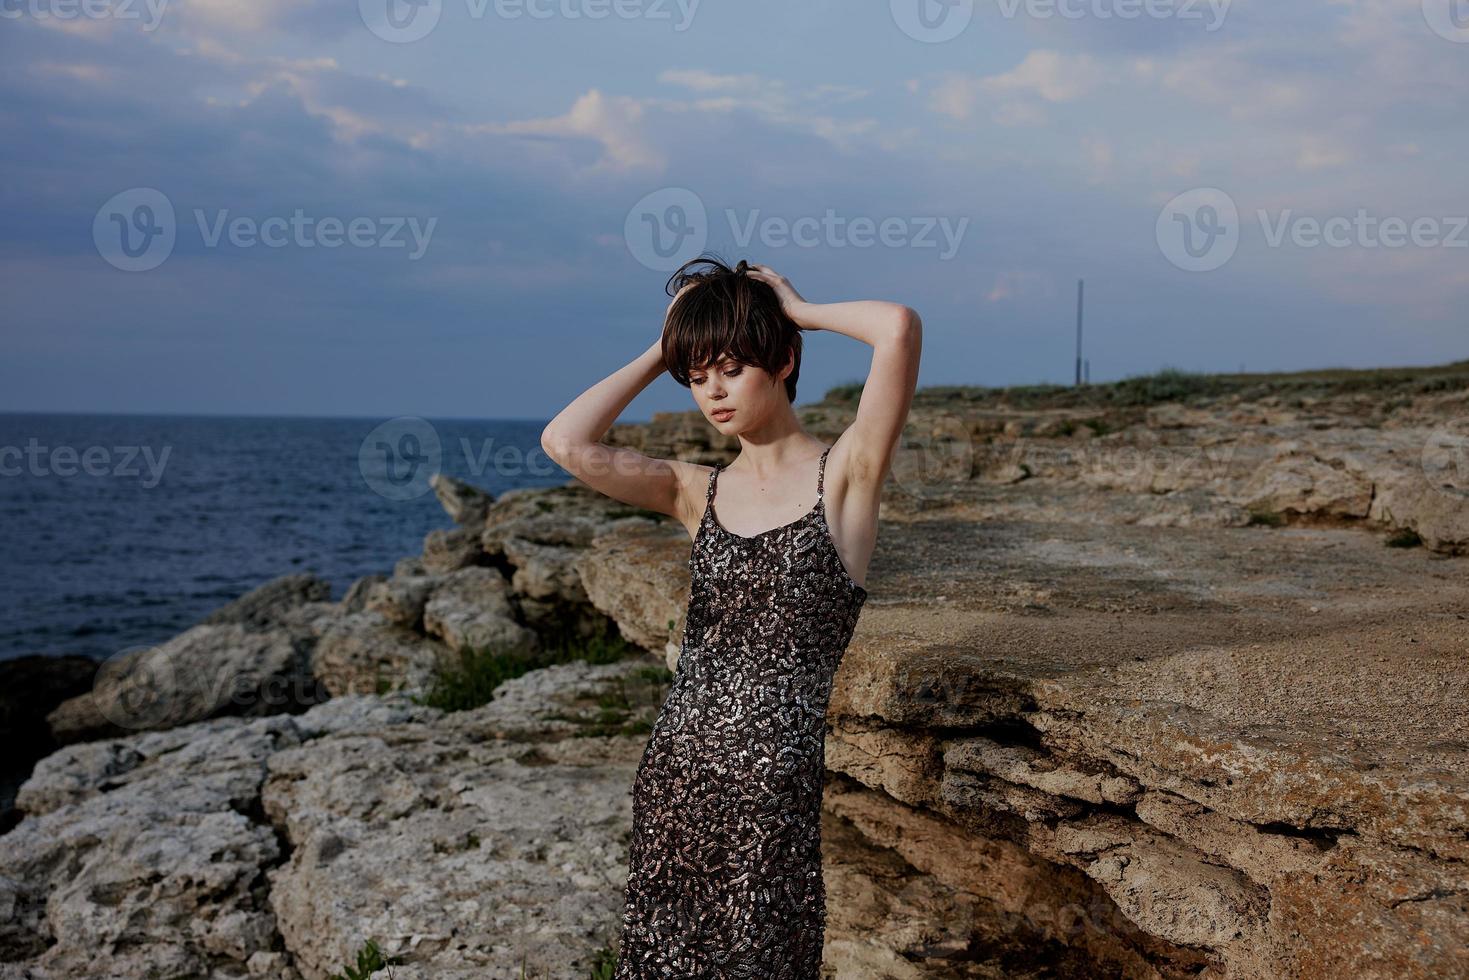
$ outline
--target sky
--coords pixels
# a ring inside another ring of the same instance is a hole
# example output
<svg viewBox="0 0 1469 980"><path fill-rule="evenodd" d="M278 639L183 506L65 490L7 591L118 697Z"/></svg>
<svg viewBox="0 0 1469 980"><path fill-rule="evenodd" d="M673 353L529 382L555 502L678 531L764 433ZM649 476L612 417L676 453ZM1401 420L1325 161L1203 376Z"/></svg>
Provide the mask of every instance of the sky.
<svg viewBox="0 0 1469 980"><path fill-rule="evenodd" d="M773 266L812 302L881 298L914 307L925 322L920 385L1071 383L1077 280L1086 279L1086 355L1092 382L1158 371L1254 371L1444 363L1469 357L1469 124L1469 2L1449 0L900 0L873 3L647 0L0 0L0 290L0 410L545 419L658 340L671 268L705 251ZM866 376L871 350L846 336L808 335L798 403ZM694 407L689 393L664 374L628 406L624 421Z"/></svg>

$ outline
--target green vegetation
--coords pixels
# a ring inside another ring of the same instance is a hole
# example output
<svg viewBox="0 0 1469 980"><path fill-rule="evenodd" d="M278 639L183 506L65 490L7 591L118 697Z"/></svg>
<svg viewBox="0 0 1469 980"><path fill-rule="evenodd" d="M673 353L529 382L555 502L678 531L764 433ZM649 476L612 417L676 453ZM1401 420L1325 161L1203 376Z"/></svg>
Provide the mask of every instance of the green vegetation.
<svg viewBox="0 0 1469 980"><path fill-rule="evenodd" d="M623 638L609 620L600 633L587 637L578 636L568 631L544 640L539 651L529 654L517 649L474 648L446 658L440 663L424 693L413 697L414 702L449 712L474 709L493 700L493 691L504 682L541 667L578 660L599 664L615 662L639 650Z"/></svg>
<svg viewBox="0 0 1469 980"><path fill-rule="evenodd" d="M608 947L603 947L595 952L588 980L612 980L616 964L616 954Z"/></svg>
<svg viewBox="0 0 1469 980"><path fill-rule="evenodd" d="M1164 402L1184 401L1206 395L1215 395L1222 392L1222 387L1213 376L1166 368L1154 374L1124 379L1111 386L1113 404L1125 406L1148 406Z"/></svg>
<svg viewBox="0 0 1469 980"><path fill-rule="evenodd" d="M1281 513L1262 508L1250 508L1248 524L1275 527L1284 525L1286 521L1285 515Z"/></svg>
<svg viewBox="0 0 1469 980"><path fill-rule="evenodd" d="M580 726L572 737L598 737L645 734L651 733L652 724L647 709L660 703L665 688L671 682L673 675L665 666L647 665L631 672L627 677L616 679L615 690L605 693L598 698L593 712L585 714L558 712L543 714L541 719L566 721ZM638 684L640 697L629 696L628 681Z"/></svg>
<svg viewBox="0 0 1469 980"><path fill-rule="evenodd" d="M1269 373L1197 373L1166 366L1157 372L1110 382L1076 386L1069 384L1041 384L1004 387L960 386L935 386L920 388L915 396L915 408L939 409L962 401L978 407L1105 409L1146 406L1170 401L1203 402L1229 396L1251 401L1275 397L1285 403L1356 394L1382 397L1386 413L1408 405L1416 395L1469 389L1469 360L1434 366L1372 369L1332 368L1308 371ZM831 390L826 397L831 402L851 401L855 396L848 385Z"/></svg>
<svg viewBox="0 0 1469 980"><path fill-rule="evenodd" d="M823 401L847 402L854 403L859 401L865 382L861 380L852 380L828 389L824 396Z"/></svg>
<svg viewBox="0 0 1469 980"><path fill-rule="evenodd" d="M386 968L389 978L393 977L392 965L401 965L401 958L387 958L374 940L368 939L365 945L357 953L355 966L348 964L343 973L331 975L330 980L370 980L373 974Z"/></svg>
<svg viewBox="0 0 1469 980"><path fill-rule="evenodd" d="M1410 528L1400 528L1386 539L1386 546L1391 547L1408 548L1422 546L1422 537L1414 530Z"/></svg>

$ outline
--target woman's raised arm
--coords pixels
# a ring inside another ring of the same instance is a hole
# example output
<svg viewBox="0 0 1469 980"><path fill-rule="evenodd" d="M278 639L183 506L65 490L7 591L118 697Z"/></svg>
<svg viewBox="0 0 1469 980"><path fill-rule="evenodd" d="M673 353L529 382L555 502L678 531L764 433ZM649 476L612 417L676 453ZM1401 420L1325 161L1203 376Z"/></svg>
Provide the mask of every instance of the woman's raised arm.
<svg viewBox="0 0 1469 980"><path fill-rule="evenodd" d="M750 274L774 287L786 314L803 329L836 332L869 344L873 350L869 373L863 387L855 419L840 438L844 450L833 453L833 461L840 461L858 497L875 497L889 469L916 390L922 342L922 322L917 312L909 307L888 301L865 300L818 304L805 301L784 277L764 265L753 265Z"/></svg>
<svg viewBox="0 0 1469 980"><path fill-rule="evenodd" d="M700 467L683 461L654 458L624 447L609 447L600 441L629 403L665 370L660 339L637 358L582 393L551 420L541 434L540 445L553 460L586 485L607 496L633 506L674 516L689 525L697 515L687 513L692 495L684 489L699 478Z"/></svg>

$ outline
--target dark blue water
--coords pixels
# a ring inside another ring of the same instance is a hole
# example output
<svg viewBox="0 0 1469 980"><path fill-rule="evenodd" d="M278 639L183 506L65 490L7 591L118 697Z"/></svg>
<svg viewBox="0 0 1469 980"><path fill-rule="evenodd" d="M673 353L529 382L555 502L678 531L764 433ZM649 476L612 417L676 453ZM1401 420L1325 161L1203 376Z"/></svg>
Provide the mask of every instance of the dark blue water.
<svg viewBox="0 0 1469 980"><path fill-rule="evenodd" d="M570 478L538 448L543 421L410 420L51 414L0 414L0 660L30 653L79 653L103 659L126 647L162 642L189 627L210 611L281 574L309 572L331 582L335 599L360 575L390 572L397 559L420 552L427 531L454 526L426 483L436 468L496 494L515 487L560 485Z"/></svg>

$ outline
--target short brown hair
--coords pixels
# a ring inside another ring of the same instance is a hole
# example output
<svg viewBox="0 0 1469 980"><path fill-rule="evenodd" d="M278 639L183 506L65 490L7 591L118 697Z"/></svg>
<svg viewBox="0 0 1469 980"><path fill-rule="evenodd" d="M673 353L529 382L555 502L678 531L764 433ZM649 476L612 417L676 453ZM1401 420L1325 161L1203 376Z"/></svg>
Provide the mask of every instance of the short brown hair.
<svg viewBox="0 0 1469 980"><path fill-rule="evenodd" d="M795 401L802 349L801 329L784 312L773 288L766 283L747 277L748 262L741 260L733 269L716 257L702 256L685 263L670 277L665 289L673 297L686 285L695 284L669 311L661 343L665 367L678 383L690 388L690 372L713 363L726 355L739 363L760 367L775 376L791 356L795 357L791 372L784 380L789 401Z"/></svg>

